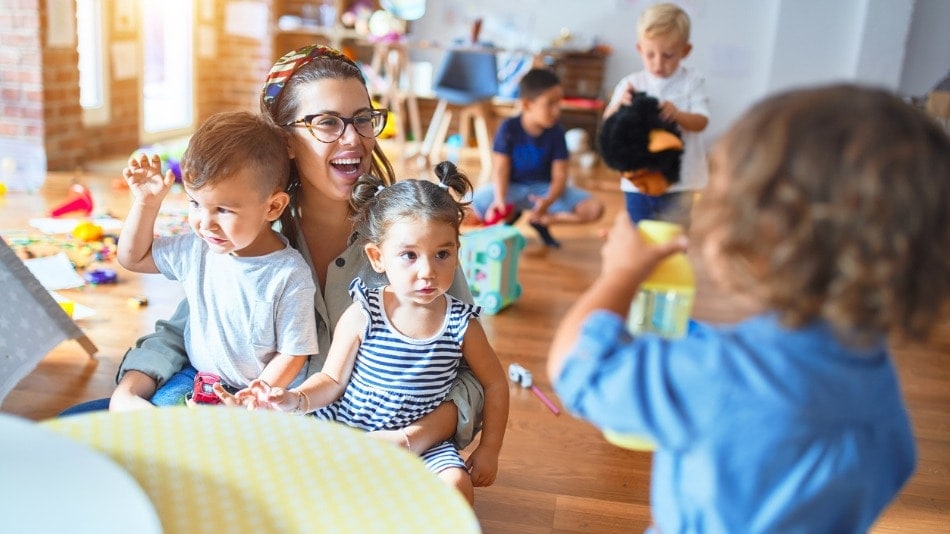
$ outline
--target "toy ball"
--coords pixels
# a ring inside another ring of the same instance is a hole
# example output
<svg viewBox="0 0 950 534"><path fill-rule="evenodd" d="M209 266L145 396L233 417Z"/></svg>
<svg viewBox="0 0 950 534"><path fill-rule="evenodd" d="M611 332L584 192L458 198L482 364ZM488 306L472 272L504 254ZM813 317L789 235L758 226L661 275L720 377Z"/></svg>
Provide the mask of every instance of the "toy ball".
<svg viewBox="0 0 950 534"><path fill-rule="evenodd" d="M0 196L2 196L6 194L7 188L6 184L2 182L0 182Z"/></svg>

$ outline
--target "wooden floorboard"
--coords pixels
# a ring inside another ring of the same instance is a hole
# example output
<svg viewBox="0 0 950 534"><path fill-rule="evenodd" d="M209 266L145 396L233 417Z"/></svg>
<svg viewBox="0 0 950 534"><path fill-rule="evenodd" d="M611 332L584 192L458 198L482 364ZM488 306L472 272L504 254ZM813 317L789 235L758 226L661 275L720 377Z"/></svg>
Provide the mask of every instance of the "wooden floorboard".
<svg viewBox="0 0 950 534"><path fill-rule="evenodd" d="M511 385L511 412L496 485L476 490L475 510L485 533L640 532L649 524L650 454L625 450L609 445L593 427L566 414L555 415L528 390ZM566 309L597 274L599 266L600 234L623 204L613 175L604 171L584 172L574 169L579 183L593 190L609 207L603 223L552 230L564 245L559 250L545 249L524 221L515 225L527 236L527 245L521 256L519 278L524 293L516 303L496 315L483 317L484 326L503 364L518 363L532 371L536 385L559 405L543 369L551 334ZM150 331L155 320L169 315L181 297L176 285L157 276L142 279L120 272L123 283L113 288L93 287L71 292L75 299L97 309L97 315L82 325L101 351L94 359L88 358L74 341L61 344L9 394L1 410L37 420L53 416L68 405L111 394L115 370L126 348L140 335ZM919 463L914 477L871 531L878 533L947 532L950 521L950 325L946 325L931 344L896 345L895 354L919 446ZM30 215L39 214L61 196L72 176L54 176L41 194L25 200L0 197L0 231L23 224ZM694 316L707 321L725 321L742 315L742 307L709 285L695 257L699 284ZM123 193L110 190L111 178L79 177L95 185L97 192L120 213ZM142 294L149 298L149 305L140 309L127 307L128 297Z"/></svg>

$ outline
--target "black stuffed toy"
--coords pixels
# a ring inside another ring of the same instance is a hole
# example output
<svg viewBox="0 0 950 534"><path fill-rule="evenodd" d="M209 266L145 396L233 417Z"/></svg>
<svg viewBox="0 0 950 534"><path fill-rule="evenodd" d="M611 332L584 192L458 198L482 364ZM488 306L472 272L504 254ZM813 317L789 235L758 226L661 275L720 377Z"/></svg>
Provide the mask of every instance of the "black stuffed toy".
<svg viewBox="0 0 950 534"><path fill-rule="evenodd" d="M621 172L622 176L632 181L642 193L653 195L663 194L669 186L679 181L683 145L679 128L674 122L663 121L659 114L659 100L642 92L633 94L632 104L621 107L603 123L598 138L599 151L606 165Z"/></svg>

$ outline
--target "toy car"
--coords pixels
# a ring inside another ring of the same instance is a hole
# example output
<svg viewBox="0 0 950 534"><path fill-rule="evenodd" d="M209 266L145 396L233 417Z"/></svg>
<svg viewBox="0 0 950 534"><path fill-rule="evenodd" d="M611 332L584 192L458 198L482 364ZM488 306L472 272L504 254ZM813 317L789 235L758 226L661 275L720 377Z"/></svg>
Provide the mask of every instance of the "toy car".
<svg viewBox="0 0 950 534"><path fill-rule="evenodd" d="M195 403L202 404L218 404L221 402L213 390L213 384L222 382L220 377L211 372L198 372L194 381L194 387L191 398Z"/></svg>

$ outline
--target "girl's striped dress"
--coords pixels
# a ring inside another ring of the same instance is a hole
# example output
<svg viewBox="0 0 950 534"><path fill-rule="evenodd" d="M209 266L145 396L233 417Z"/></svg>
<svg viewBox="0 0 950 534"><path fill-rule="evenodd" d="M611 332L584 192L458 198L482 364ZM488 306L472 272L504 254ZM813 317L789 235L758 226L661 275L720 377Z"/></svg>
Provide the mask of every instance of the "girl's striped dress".
<svg viewBox="0 0 950 534"><path fill-rule="evenodd" d="M384 312L382 297L383 288L367 289L360 278L355 278L349 288L350 294L361 307L368 318L367 328L356 358L350 380L341 399L314 413L317 418L337 421L366 430L394 430L403 428L432 411L442 403L456 378L458 367L462 358L461 346L470 318L479 316L480 308L460 301L446 293L447 310L443 328L433 337L426 339L414 339L403 335L393 328ZM437 473L449 467L466 468L459 454L451 441L444 441L420 455L430 470Z"/></svg>

